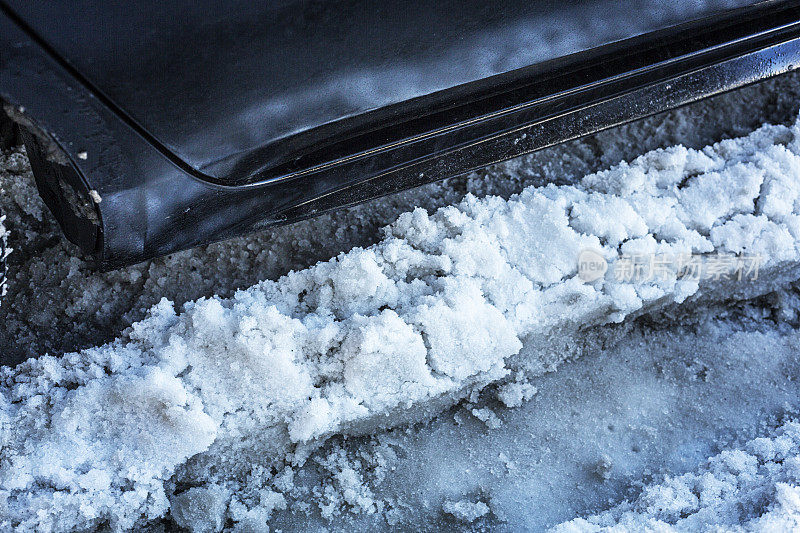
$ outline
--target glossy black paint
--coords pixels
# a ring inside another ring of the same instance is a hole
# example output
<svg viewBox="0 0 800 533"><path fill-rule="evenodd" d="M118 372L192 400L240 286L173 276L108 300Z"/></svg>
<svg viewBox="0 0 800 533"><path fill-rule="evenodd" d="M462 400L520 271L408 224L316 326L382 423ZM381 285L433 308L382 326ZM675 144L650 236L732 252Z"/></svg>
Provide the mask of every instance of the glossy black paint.
<svg viewBox="0 0 800 533"><path fill-rule="evenodd" d="M679 23L728 6L748 4L746 0L720 3L686 3L681 10L666 8L663 0L528 1L440 0L431 3L412 0L376 0L253 2L249 0L208 0L182 3L180 10L171 2L148 0L99 2L95 0L5 0L9 7L87 80L177 159L188 164L203 179L224 184L250 183L283 175L294 159L318 151L323 145L346 140L361 129L374 130L407 119L397 105L424 96L410 110L414 116L438 106L452 106L454 96L435 93Z"/></svg>
<svg viewBox="0 0 800 533"><path fill-rule="evenodd" d="M83 200L91 189L99 194L98 227L68 220L69 208L54 208L61 223L108 268L231 236L268 224L282 223L463 172L790 70L800 59L800 9L795 1L690 4L680 11L671 3L639 1L539 2L310 2L196 2L178 9L168 2L48 2L44 0L0 0L0 98L23 109L69 156L69 171L42 180L56 197L65 179ZM40 175L58 166L40 157Z"/></svg>

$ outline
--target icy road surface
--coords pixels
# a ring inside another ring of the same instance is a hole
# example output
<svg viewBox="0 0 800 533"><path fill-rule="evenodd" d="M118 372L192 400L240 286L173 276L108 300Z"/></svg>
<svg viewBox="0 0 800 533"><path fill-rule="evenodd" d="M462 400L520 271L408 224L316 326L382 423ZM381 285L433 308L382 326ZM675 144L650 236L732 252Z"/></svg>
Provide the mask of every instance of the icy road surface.
<svg viewBox="0 0 800 533"><path fill-rule="evenodd" d="M0 175L13 255L8 297L2 307L5 361L34 357L16 368L3 368L0 396L0 526L17 530L134 529L182 526L197 532L414 527L587 530L619 524L621 528L788 527L797 520L800 441L796 424L798 299L793 283L800 278L800 140L798 78L789 76L496 167L481 174L428 187L327 217L98 276L53 236L52 224L34 195L24 154L5 154ZM724 259L736 254L759 261L741 280L682 276L676 258ZM657 277L619 275L630 256L672 259ZM577 275L578 255L588 249L609 266L604 276L588 282Z"/></svg>

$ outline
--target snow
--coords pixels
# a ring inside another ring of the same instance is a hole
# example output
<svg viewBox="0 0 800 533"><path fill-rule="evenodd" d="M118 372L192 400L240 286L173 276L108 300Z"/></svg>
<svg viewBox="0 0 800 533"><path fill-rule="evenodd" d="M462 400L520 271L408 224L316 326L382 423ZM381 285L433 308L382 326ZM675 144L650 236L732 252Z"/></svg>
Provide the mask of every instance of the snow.
<svg viewBox="0 0 800 533"><path fill-rule="evenodd" d="M445 501L442 507L444 512L453 516L461 521L470 523L485 515L489 512L489 507L482 501L475 502L465 501Z"/></svg>
<svg viewBox="0 0 800 533"><path fill-rule="evenodd" d="M642 315L654 317L757 297L798 279L800 127L775 125L700 149L677 147L657 150L589 175L572 185L531 186L512 196L466 196L463 201L432 211L419 208L402 214L384 230L382 240L225 296L200 298L179 308L164 298L113 342L55 357L44 354L0 375L0 487L4 501L3 525L21 530L66 530L110 525L114 529L138 528L169 513L179 525L198 531L217 531L229 519L241 528L262 529L292 502L302 505L304 482L293 478L313 456L329 481L310 490L324 518L335 520L345 508L358 516L383 516L390 522L404 519L402 509L387 504L368 485L384 478L391 453L351 455L336 448L319 448L332 438L369 434L434 417L461 401L487 432L507 430L500 406L486 406L479 391L494 391L501 404L523 408L541 396L539 378L567 361L617 342ZM621 254L759 254L763 259L757 280L681 279L673 269L660 279L617 281L613 275ZM460 490L435 507L466 523L509 516L510 504ZM110 284L141 283L143 266L87 281L84 300L93 301ZM587 248L600 254L611 265L603 277L587 284L577 275L578 254ZM612 455L597 454L589 469L599 479L612 479L621 462ZM775 489L777 520L790 512L794 488ZM146 281L160 288L172 284L150 271ZM198 261L186 254L170 264L176 269ZM518 461L506 454L505 469L514 470ZM83 267L75 260L76 277Z"/></svg>
<svg viewBox="0 0 800 533"><path fill-rule="evenodd" d="M222 529L230 495L225 488L214 485L206 487L193 487L174 497L171 503L171 513L176 523L180 526L193 532L206 533L218 531ZM247 514L242 519L251 518Z"/></svg>
<svg viewBox="0 0 800 533"><path fill-rule="evenodd" d="M497 395L498 399L507 407L519 407L524 402L530 400L537 391L536 387L527 382L512 381L504 384L499 387Z"/></svg>
<svg viewBox="0 0 800 533"><path fill-rule="evenodd" d="M232 296L237 289L248 287L264 279L275 279L293 269L301 269L354 247L372 245L382 237L381 228L415 205L431 210L460 201L466 191L481 197L491 194L507 197L528 185L552 182L569 184L589 174L654 149L679 144L698 149L724 138L746 135L765 122L791 124L800 106L800 87L793 73L648 119L589 136L475 172L470 176L439 182L289 226L279 227L110 272L99 272L62 238L61 233L39 199L25 156L16 152L0 156L0 210L8 217L9 243L16 252L10 257L14 279L10 281L6 304L0 307L0 336L3 340L3 362L9 364L45 353L61 354L101 344L120 336L130 324L143 318L147 310L165 297L179 305L206 296Z"/></svg>
<svg viewBox="0 0 800 533"><path fill-rule="evenodd" d="M484 501L491 511L476 521L475 527L497 531L540 531L578 516L588 516L637 497L644 486L701 469L709 458L727 449L741 449L749 439L772 436L780 426L798 417L798 305L796 287L762 299L695 309L689 315L661 316L638 322L614 344L600 343L583 358L563 364L557 371L536 379L538 394L518 408L507 409L495 401L492 387L424 426L378 432L369 439L335 439L318 454L347 453L353 465L362 456L382 460L384 475L375 475L375 468L364 466L356 469L375 500L384 504L384 517L345 513L328 519L298 510L303 503L316 510L317 502L306 490L326 483L315 474L316 453L303 467L294 469L287 510L272 517L273 528L294 531L326 527L334 530L459 529L459 522L449 519L441 506L447 501ZM471 409L489 407L503 423L491 430L471 415ZM745 519L762 514L757 509Z"/></svg>
<svg viewBox="0 0 800 533"><path fill-rule="evenodd" d="M769 437L760 437L749 442L741 449L727 450L713 457L699 471L673 477L669 476L663 482L645 487L637 499L586 519L579 518L552 528L553 533L617 531L707 531L724 529L766 531L792 531L800 526L800 423L793 421L785 424Z"/></svg>
<svg viewBox="0 0 800 533"><path fill-rule="evenodd" d="M6 283L7 271L6 263L8 256L13 251L7 247L7 231L4 225L5 216L0 216L0 305L2 302L2 297L6 295L7 289Z"/></svg>

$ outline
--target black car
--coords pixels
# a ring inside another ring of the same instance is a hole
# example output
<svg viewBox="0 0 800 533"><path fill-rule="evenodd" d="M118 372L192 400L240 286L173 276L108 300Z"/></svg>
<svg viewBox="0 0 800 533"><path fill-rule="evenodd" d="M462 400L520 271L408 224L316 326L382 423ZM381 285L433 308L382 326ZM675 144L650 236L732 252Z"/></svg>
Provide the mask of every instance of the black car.
<svg viewBox="0 0 800 533"><path fill-rule="evenodd" d="M96 258L100 268L111 268L228 237L271 224L282 224L460 173L738 87L789 70L800 63L800 3L793 1L725 1L685 2L648 0L522 1L292 0L266 2L202 0L181 3L149 0L107 1L0 0L0 98L7 119L0 129L7 144L18 137L25 144L41 195L69 239Z"/></svg>

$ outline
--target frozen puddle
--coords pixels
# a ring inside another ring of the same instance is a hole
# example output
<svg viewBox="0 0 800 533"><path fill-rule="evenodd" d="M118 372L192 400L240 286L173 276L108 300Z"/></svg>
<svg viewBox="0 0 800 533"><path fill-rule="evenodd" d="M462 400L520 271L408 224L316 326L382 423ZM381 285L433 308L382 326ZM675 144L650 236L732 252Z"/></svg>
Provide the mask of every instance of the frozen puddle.
<svg viewBox="0 0 800 533"><path fill-rule="evenodd" d="M41 357L13 370L4 369L0 400L0 488L5 524L21 530L87 528L105 524L122 529L164 515L175 500L177 522L199 529L218 529L226 517L254 528L282 501L270 492L259 505L236 496L236 480L267 475L287 463L299 464L331 435L365 433L431 417L485 385L503 381L506 402L519 405L529 394L528 379L555 369L560 362L608 342L623 328L603 328L649 311L668 312L713 301L754 297L800 277L798 246L800 229L800 127L766 126L745 138L721 142L698 152L680 147L648 153L631 163L585 177L580 186L531 188L508 200L471 198L430 215L418 209L392 223L381 242L237 293L232 299L201 299L177 313L166 300L115 343L58 358ZM695 279L676 271L694 253L707 262L732 254L758 259L758 278L749 270L743 280ZM603 277L587 283L577 275L578 255L588 249L609 266ZM648 265L659 259L659 276L618 276L630 256ZM452 502L453 511L468 517L485 509ZM191 507L209 509L207 515L195 516ZM474 413L491 423L491 412Z"/></svg>

